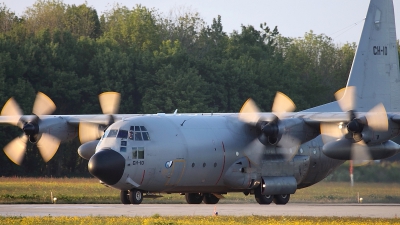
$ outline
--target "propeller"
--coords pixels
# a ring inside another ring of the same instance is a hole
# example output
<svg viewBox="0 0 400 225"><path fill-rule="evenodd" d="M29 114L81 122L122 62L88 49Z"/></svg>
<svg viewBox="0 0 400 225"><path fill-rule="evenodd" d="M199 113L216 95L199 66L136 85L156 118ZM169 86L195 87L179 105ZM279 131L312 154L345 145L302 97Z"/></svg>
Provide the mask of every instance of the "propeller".
<svg viewBox="0 0 400 225"><path fill-rule="evenodd" d="M45 162L48 162L55 154L60 144L60 140L49 134L40 131L41 120L41 116L50 114L55 111L56 107L53 101L48 96L41 92L38 92L33 107L33 117L28 117L24 116L17 102L12 98L9 99L4 106L1 112L1 116L7 116L10 118L9 123L22 129L25 134L16 138L4 147L4 151L8 158L16 164L19 165L22 163L26 150L28 140L32 143L36 143L41 155Z"/></svg>
<svg viewBox="0 0 400 225"><path fill-rule="evenodd" d="M372 159L368 146L366 143L367 139L363 136L363 130L367 127L375 131L388 131L388 119L386 111L383 104L378 104L363 116L358 117L355 108L355 100L356 88L352 86L344 88L335 93L335 97L339 105L343 111L348 112L349 120L338 124L336 123L321 123L320 128L322 139L325 144L323 148L324 153L330 157L337 158L350 158L357 161L370 160ZM350 148L350 152L346 151Z"/></svg>
<svg viewBox="0 0 400 225"><path fill-rule="evenodd" d="M282 122L286 113L294 111L295 105L291 99L287 96L281 92L277 92L273 103L272 110L273 115L269 118L263 118L258 107L252 99L248 99L244 104L241 109L239 115L239 119L255 127L257 132L259 133L259 139L261 143L265 145L267 144L276 145L280 151L287 159L291 159L297 151L292 149L297 148L300 144L299 140L287 134L283 135L285 129L279 126L284 122Z"/></svg>
<svg viewBox="0 0 400 225"><path fill-rule="evenodd" d="M94 123L86 122L80 122L79 127L79 139L82 144L100 138L104 131L104 127L102 130L100 125L104 125L107 127L112 124L115 120L114 114L118 112L120 101L120 94L116 92L105 92L99 95L99 99L103 114L107 114L109 119L103 124Z"/></svg>

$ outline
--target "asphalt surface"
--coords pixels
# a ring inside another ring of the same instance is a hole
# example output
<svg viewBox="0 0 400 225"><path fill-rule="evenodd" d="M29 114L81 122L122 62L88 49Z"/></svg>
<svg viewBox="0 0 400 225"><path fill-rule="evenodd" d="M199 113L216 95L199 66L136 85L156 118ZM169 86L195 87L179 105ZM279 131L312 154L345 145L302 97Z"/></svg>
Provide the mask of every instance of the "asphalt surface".
<svg viewBox="0 0 400 225"><path fill-rule="evenodd" d="M204 216L213 215L215 209L219 215L233 215L238 216L251 215L274 216L314 216L319 217L323 216L350 217L390 218L396 218L400 217L400 204L289 204L283 206L279 206L274 204L269 205L247 204L224 204L208 205L202 204L198 205L176 204L149 204L133 205L111 204L39 204L27 205L23 204L11 205L0 205L0 215L3 216L133 216L150 216L157 214L164 216Z"/></svg>

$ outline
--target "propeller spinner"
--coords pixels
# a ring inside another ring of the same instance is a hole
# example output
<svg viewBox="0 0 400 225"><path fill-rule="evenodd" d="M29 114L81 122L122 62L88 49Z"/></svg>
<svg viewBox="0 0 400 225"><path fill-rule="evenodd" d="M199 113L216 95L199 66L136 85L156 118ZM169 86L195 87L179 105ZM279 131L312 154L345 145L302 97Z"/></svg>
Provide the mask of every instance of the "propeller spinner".
<svg viewBox="0 0 400 225"><path fill-rule="evenodd" d="M56 108L54 102L42 92L38 92L33 107L33 117L25 117L16 101L12 98L9 99L4 106L1 112L1 116L7 116L10 118L9 123L19 127L23 130L24 134L21 136L16 138L4 147L4 151L8 158L16 164L19 165L22 163L24 155L25 154L28 140L33 143L36 143L39 150L45 162L48 162L55 154L60 144L60 140L49 134L40 131L41 120L40 117L44 115L51 114ZM34 118L29 120L26 118Z"/></svg>

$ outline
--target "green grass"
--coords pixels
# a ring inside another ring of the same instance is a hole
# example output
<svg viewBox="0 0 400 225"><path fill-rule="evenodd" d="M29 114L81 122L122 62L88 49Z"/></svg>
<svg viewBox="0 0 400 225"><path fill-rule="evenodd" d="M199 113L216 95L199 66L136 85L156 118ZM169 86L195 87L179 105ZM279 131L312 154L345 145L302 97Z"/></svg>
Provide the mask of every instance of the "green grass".
<svg viewBox="0 0 400 225"><path fill-rule="evenodd" d="M208 216L210 217L198 216L172 217L163 217L156 215L151 217L0 217L0 224L66 224L83 224L87 225L94 224L121 224L140 225L144 224L155 225L176 225L197 224L201 225L222 224L232 225L247 224L266 224L273 225L278 224L303 225L326 224L375 224L379 225L394 224L400 224L400 219L395 218L391 219L373 218L361 218L339 217L276 217L254 216Z"/></svg>
<svg viewBox="0 0 400 225"><path fill-rule="evenodd" d="M10 178L0 177L0 204L31 203L29 204L42 203L51 203L51 192L56 199L58 204L99 203L120 203L118 190L103 186L97 179L91 178ZM355 183L354 187L350 187L350 184L346 182L322 182L304 189L297 190L296 194L291 195L290 203L356 203L358 194L362 197L364 203L400 203L400 184L396 183ZM228 203L256 203L253 195L246 196L242 193L228 193L220 202L221 204ZM178 194L163 194L164 198L150 199L144 199L143 203L151 204L154 203L164 204L173 203L185 203L184 197Z"/></svg>

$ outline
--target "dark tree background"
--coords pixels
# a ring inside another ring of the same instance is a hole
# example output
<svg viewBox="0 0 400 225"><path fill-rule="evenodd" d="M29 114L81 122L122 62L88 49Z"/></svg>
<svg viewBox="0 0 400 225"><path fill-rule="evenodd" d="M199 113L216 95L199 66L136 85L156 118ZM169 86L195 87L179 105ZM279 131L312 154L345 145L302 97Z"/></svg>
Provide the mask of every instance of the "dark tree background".
<svg viewBox="0 0 400 225"><path fill-rule="evenodd" d="M281 91L291 97L297 106L297 111L331 101L335 91L345 86L356 48L355 44L336 45L329 36L308 32L301 38L291 38L280 35L277 27L269 27L265 22L258 27L246 26L229 34L223 32L222 18L218 15L209 25L195 12L181 10L166 16L153 9L138 5L131 9L118 5L100 16L95 9L84 4L79 6L65 4L60 0L38 0L19 17L4 4L0 5L0 106L13 96L27 115L31 112L36 92L41 91L50 96L57 106L56 114L79 114L102 113L96 96L105 91L120 91L122 99L119 113L171 113L178 108L180 113L203 112L238 112L247 98L252 97L263 111L269 111L276 91ZM63 143L53 159L47 163L43 162L35 146L29 146L23 165L19 167L13 164L1 150L0 157L0 176L88 176L87 161L78 156L79 140ZM0 148L22 133L19 129L9 126L0 126Z"/></svg>

